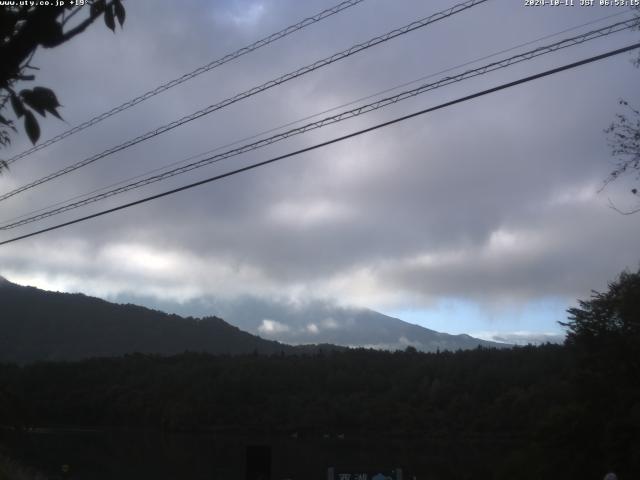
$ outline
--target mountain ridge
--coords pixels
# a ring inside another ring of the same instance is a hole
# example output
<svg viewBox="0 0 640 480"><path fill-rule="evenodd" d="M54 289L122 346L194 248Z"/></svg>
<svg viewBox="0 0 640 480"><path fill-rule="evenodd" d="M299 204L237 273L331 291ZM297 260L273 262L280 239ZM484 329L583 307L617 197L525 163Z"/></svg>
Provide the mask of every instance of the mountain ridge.
<svg viewBox="0 0 640 480"><path fill-rule="evenodd" d="M509 346L476 339L465 334L454 335L438 332L366 309L338 307L325 303L313 304L316 308L299 308L289 312L281 305L255 299L245 312L227 310L224 314L209 315L198 318L183 316L130 303L116 303L79 293L53 292L15 284L0 276L0 362L30 363L34 361L77 360L94 357L119 356L132 353L143 353L169 355L190 351L218 354L300 354L349 347L403 350L410 346L422 351L471 349L478 346L499 348ZM267 317L282 319L287 315L297 323L288 325ZM264 310L255 315L251 313L254 309Z"/></svg>
<svg viewBox="0 0 640 480"><path fill-rule="evenodd" d="M61 360L77 360L94 357L118 356L135 352L168 355L192 351L220 354L240 354L257 353L270 354L303 352L305 348L298 348L254 336L214 316L199 319L187 318L132 304L118 304L79 293L50 292L32 287L21 286L3 279L0 283L0 362L26 363L36 361Z"/></svg>
<svg viewBox="0 0 640 480"><path fill-rule="evenodd" d="M311 337L323 342L334 343L340 345L366 347L391 350L402 349L410 346L425 352L434 352L438 350L452 350L476 348L478 346L500 348L506 345L474 338L466 334L455 335L437 331L368 309L363 309L347 307L333 307L327 306L327 312L333 325L321 335L322 331L319 326L312 322L305 326L308 332L310 325L315 325L320 331L309 336L300 336L293 342L286 336L271 336L265 335L265 338L277 339L292 344L308 342ZM233 323L250 332L254 331L245 324L238 321L232 316L227 316Z"/></svg>
<svg viewBox="0 0 640 480"><path fill-rule="evenodd" d="M136 298L136 302L152 303L164 310L182 314L198 312L198 314L215 311L217 315L244 330L262 337L294 345L314 343L326 343L351 347L364 347L391 350L402 350L410 346L422 351L429 352L475 348L479 346L494 348L511 347L509 343L501 343L478 339L466 334L451 334L440 332L365 308L342 306L326 300L310 300L303 302L293 302L270 300L249 296L244 296L231 300L210 299L203 298L178 305L167 302L160 302L150 299ZM129 301L133 297L126 297Z"/></svg>

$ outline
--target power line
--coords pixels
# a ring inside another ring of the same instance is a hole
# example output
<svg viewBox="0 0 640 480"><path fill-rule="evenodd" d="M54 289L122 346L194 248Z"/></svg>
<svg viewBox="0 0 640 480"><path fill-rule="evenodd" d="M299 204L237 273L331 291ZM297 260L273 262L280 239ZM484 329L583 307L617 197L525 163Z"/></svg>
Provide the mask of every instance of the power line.
<svg viewBox="0 0 640 480"><path fill-rule="evenodd" d="M0 226L0 230L9 230L100 201L104 199L188 172L222 160L267 146L285 139L371 112L435 89L502 69L521 62L530 60L537 57L621 31L635 27L640 24L640 20L633 19L620 22L547 45L452 76L446 77L435 82L422 85L416 88L331 116L322 119L225 152L202 159L196 162L191 163L84 199Z"/></svg>
<svg viewBox="0 0 640 480"><path fill-rule="evenodd" d="M175 166L188 162L202 156L206 155L252 140L259 138L264 135L275 132L302 122L339 109L353 105L428 79L496 56L501 54L510 52L568 32L577 30L586 26L592 25L608 19L628 14L628 10L612 14L550 34L471 60L418 78L365 96L280 125L211 149L145 172L93 190L85 193L74 196L47 206L24 213L1 222L0 230L4 229L9 223L64 204L123 184L166 169Z"/></svg>
<svg viewBox="0 0 640 480"><path fill-rule="evenodd" d="M98 123L112 116L136 105L150 98L211 70L283 38L304 28L361 3L366 0L348 0L341 3L270 35L213 61L190 72L161 85L138 96L108 111L94 117L50 139L8 159L6 164L11 164L18 160L27 156L32 153L43 149L61 140Z"/></svg>
<svg viewBox="0 0 640 480"><path fill-rule="evenodd" d="M592 31L542 47L468 71L452 77L447 77L431 84L423 85L415 89L362 106L282 133L190 164L103 193L83 200L11 223L0 226L0 230L6 230L14 228L46 218L108 198L112 196L145 186L240 154L248 152L296 135L385 107L389 105L437 88L500 69L538 56L624 30L636 26L639 22L628 20Z"/></svg>
<svg viewBox="0 0 640 480"><path fill-rule="evenodd" d="M89 215L0 242L0 246L85 221L167 196L228 177L304 153L336 143L413 118L419 116L515 86L591 63L616 55L640 48L640 42L635 44L569 64L526 77L450 101L445 103L403 116L339 137L263 161L240 168L183 186Z"/></svg>
<svg viewBox="0 0 640 480"><path fill-rule="evenodd" d="M229 98L188 115L163 126L157 128L135 138L71 165L53 173L4 194L0 195L0 202L20 193L95 162L107 156L169 131L184 124L204 116L293 79L304 75L377 45L449 17L483 3L489 0L468 0L450 8L419 20L410 23L404 26L354 46L274 79Z"/></svg>

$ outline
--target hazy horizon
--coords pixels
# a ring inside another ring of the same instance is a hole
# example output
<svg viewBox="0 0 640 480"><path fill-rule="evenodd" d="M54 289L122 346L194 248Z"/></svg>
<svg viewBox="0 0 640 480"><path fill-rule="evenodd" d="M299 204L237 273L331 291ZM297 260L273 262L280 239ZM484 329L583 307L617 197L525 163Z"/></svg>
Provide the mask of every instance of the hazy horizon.
<svg viewBox="0 0 640 480"><path fill-rule="evenodd" d="M632 199L624 180L598 193L613 164L604 130L621 110L620 97L640 106L639 70L632 65L633 54L625 54L430 114L270 166L117 213L0 248L0 274L15 283L109 299L140 298L146 306L163 305L184 311L214 299L233 300L245 295L277 302L327 301L370 309L440 332L509 339L563 334L557 322L566 319L566 309L616 278L622 270L638 268L639 216L623 216L609 208L609 198L623 209ZM604 7L526 8L519 2L494 1L486 3L285 84L114 155L78 171L2 202L2 221L389 88L583 24L590 25L436 76L433 80L631 17L622 11ZM114 34L100 22L58 49L39 49L31 63L39 67L36 84L51 87L58 94L65 123L50 117L41 121L42 141L164 82L333 5L331 1L258 0L161 2L127 2L127 23ZM0 191L7 191L185 115L360 42L454 5L451 1L366 2L214 70L13 164L0 178ZM639 38L638 31L619 33L425 94L387 109L326 128L36 224L44 227L274 156L512 80L630 44ZM25 134L19 134L2 156L9 157L30 147ZM2 233L2 240L33 230L33 225Z"/></svg>

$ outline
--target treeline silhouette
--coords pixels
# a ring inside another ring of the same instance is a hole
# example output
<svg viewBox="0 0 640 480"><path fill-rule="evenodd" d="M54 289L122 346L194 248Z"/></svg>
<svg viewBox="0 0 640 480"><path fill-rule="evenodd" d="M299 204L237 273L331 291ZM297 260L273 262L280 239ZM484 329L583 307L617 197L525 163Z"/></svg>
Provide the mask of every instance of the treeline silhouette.
<svg viewBox="0 0 640 480"><path fill-rule="evenodd" d="M176 431L215 430L219 431L276 432L319 438L326 433L352 435L401 436L419 438L450 455L452 460L472 454L475 472L492 472L490 478L597 478L593 473L615 469L622 478L631 478L640 471L640 389L625 369L593 361L575 346L542 345L500 350L478 348L471 351L420 353L411 348L395 353L361 349L300 355L267 355L217 356L200 353L186 353L169 357L139 354L81 361L0 366L0 423L21 428L32 425L65 426L143 427Z"/></svg>

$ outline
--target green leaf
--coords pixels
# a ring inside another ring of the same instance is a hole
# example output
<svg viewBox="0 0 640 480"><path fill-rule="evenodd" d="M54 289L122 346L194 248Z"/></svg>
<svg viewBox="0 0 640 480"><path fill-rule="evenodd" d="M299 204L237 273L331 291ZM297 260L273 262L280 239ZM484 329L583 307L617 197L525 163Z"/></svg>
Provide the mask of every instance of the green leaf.
<svg viewBox="0 0 640 480"><path fill-rule="evenodd" d="M26 104L34 110L38 112L41 116L45 116L46 114L44 107L41 104L38 97L34 93L32 90L25 89L20 92L20 96L24 102Z"/></svg>
<svg viewBox="0 0 640 480"><path fill-rule="evenodd" d="M40 136L40 129L37 121L35 117L31 111L25 110L24 114L25 118L25 129L29 138L35 146L35 144Z"/></svg>
<svg viewBox="0 0 640 480"><path fill-rule="evenodd" d="M125 20L126 14L125 9L120 0L113 0L113 3L115 15L121 27L123 26Z"/></svg>
<svg viewBox="0 0 640 480"><path fill-rule="evenodd" d="M50 89L43 87L35 87L31 90L24 89L20 93L20 95L26 104L43 116L48 112L60 119L62 119L56 110L60 105L54 92Z"/></svg>
<svg viewBox="0 0 640 480"><path fill-rule="evenodd" d="M25 111L24 107L21 100L14 94L12 92L10 99L12 107L15 113L18 118L22 117Z"/></svg>
<svg viewBox="0 0 640 480"><path fill-rule="evenodd" d="M110 4L104 13L104 19L106 26L114 32L115 32L115 24L114 13L113 4Z"/></svg>
<svg viewBox="0 0 640 480"><path fill-rule="evenodd" d="M60 115L55 108L51 109L48 109L46 110L60 120L64 120L63 119Z"/></svg>
<svg viewBox="0 0 640 480"><path fill-rule="evenodd" d="M58 118L62 120L56 109L61 106L54 92L50 89L43 87L34 87L32 91L33 92L33 96L37 101L44 109Z"/></svg>
<svg viewBox="0 0 640 480"><path fill-rule="evenodd" d="M50 89L43 87L33 87L33 93L42 99L43 104L49 107L54 108L59 107L60 104L54 92Z"/></svg>

